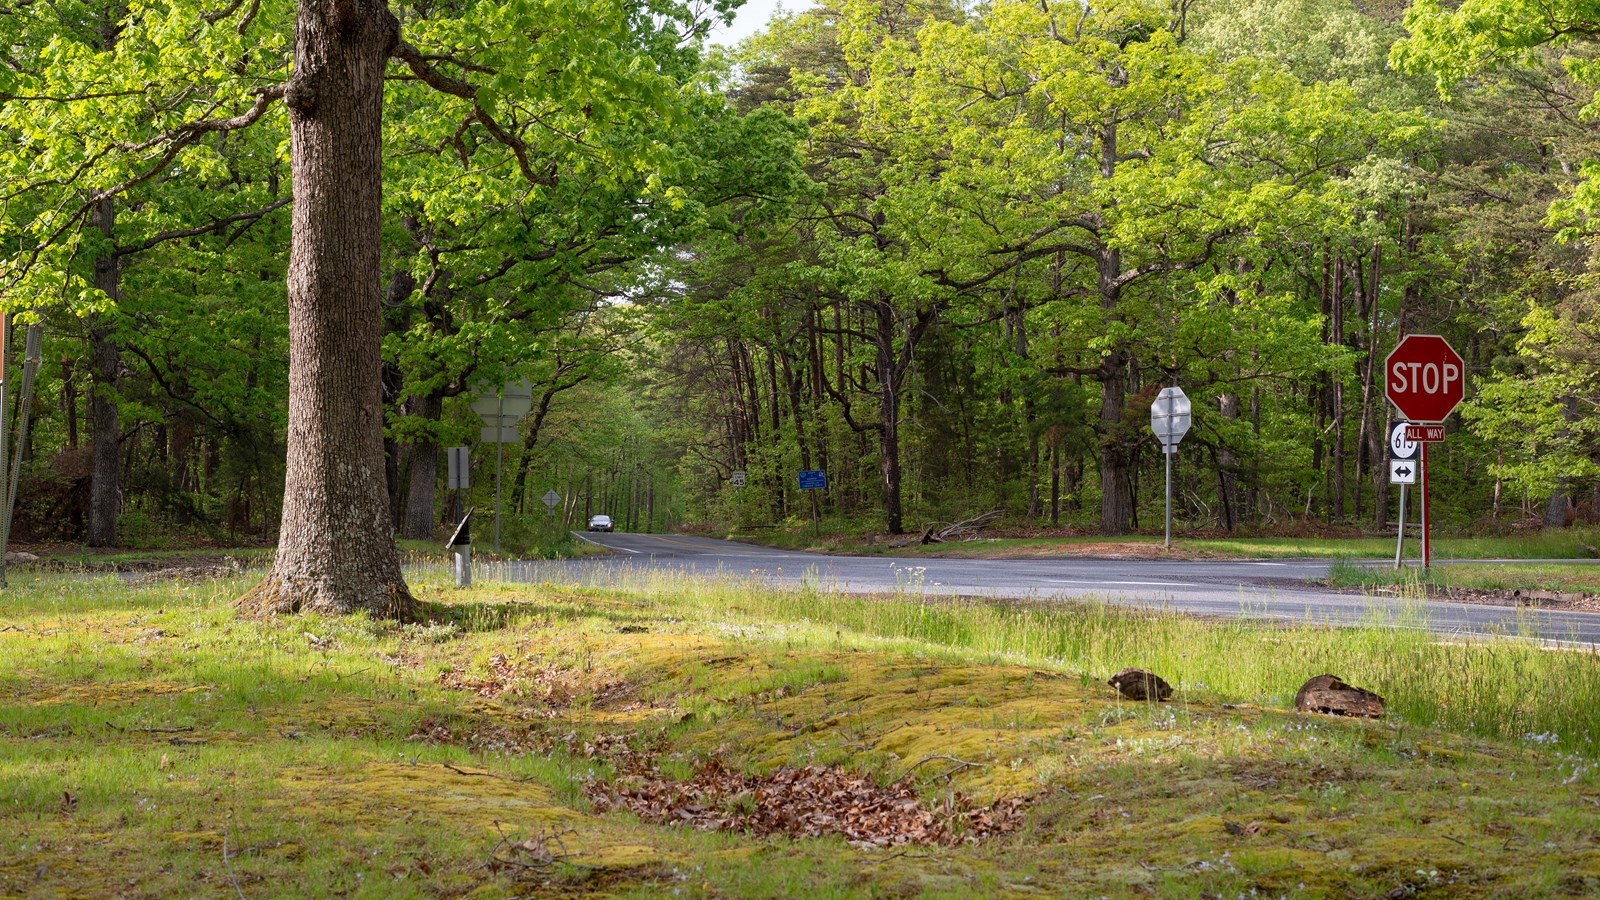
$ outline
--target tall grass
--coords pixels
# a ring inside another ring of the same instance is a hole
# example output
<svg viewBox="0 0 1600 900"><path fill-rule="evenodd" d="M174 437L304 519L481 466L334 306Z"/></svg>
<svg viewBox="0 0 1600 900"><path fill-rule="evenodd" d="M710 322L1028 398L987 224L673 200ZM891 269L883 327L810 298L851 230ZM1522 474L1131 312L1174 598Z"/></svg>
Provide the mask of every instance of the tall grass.
<svg viewBox="0 0 1600 900"><path fill-rule="evenodd" d="M1208 619L1106 602L1021 602L926 598L910 587L891 597L848 595L806 586L788 591L737 577L712 578L642 573L619 589L671 616L706 623L738 625L741 633L823 646L854 641L953 655L978 662L1011 662L1103 679L1126 665L1155 670L1193 697L1285 707L1306 679L1327 672L1384 695L1391 713L1408 723L1499 739L1530 740L1600 758L1600 650L1553 650L1519 634L1442 640L1426 629L1427 604L1402 598L1400 610L1355 626L1335 626L1312 620L1279 624L1246 618Z"/></svg>
<svg viewBox="0 0 1600 900"><path fill-rule="evenodd" d="M1395 588L1421 595L1425 588L1460 588L1494 590L1600 592L1600 565L1571 563L1463 563L1431 567L1425 571L1412 567L1396 570L1389 566L1365 566L1349 560L1338 560L1330 567L1328 581L1331 586L1347 588Z"/></svg>

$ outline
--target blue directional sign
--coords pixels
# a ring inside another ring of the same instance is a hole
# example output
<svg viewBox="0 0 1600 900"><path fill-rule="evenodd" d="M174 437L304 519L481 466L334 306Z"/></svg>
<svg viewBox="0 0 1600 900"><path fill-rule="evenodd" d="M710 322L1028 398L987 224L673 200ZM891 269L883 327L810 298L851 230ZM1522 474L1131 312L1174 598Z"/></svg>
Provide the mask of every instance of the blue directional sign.
<svg viewBox="0 0 1600 900"><path fill-rule="evenodd" d="M803 490L818 489L825 489L827 484L824 470L803 470L798 473L799 488Z"/></svg>

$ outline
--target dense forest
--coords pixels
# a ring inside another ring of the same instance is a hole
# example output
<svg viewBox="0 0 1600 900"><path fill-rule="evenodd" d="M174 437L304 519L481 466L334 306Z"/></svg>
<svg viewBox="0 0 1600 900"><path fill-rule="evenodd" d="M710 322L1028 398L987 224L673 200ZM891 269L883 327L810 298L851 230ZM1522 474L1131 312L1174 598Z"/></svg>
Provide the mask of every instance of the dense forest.
<svg viewBox="0 0 1600 900"><path fill-rule="evenodd" d="M1194 401L1194 425L1175 461L1183 527L1233 530L1393 524L1381 362L1404 333L1443 334L1467 360L1467 399L1432 458L1437 517L1459 527L1504 527L1600 514L1600 308L1590 232L1600 143L1591 120L1598 22L1571 3L1469 2L1451 10L1324 0L1074 3L833 0L785 16L736 49L707 46L707 28L729 4L422 1L392 5L408 41L384 50L380 278L365 301L380 311L382 354L381 389L388 516L403 538L432 538L448 519L443 448L472 444L478 503L492 503L498 449L511 534L570 527L601 511L629 530L795 523L818 511L837 527L897 533L998 509L1016 526L1067 526L1115 534L1160 526L1163 457L1149 430L1149 402L1163 386L1180 385ZM270 541L283 517L290 416L290 223L303 212L291 178L291 118L315 87L280 88L295 41L295 4L17 0L1 7L0 298L9 312L10 434L19 436L15 537L113 547L174 534ZM532 385L532 405L509 444L481 443L472 402L517 379ZM807 496L794 480L799 469L825 469L829 489ZM17 404L25 364L37 373Z"/></svg>

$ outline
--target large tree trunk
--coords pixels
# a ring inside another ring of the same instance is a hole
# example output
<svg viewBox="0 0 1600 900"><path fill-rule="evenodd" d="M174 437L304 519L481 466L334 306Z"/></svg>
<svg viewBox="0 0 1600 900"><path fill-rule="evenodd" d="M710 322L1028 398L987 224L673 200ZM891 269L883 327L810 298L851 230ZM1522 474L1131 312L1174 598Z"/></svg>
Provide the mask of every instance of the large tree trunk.
<svg viewBox="0 0 1600 900"><path fill-rule="evenodd" d="M1131 528L1135 515L1131 471L1133 463L1133 451L1125 434L1126 394L1131 356L1120 347L1103 357L1097 376L1102 388L1100 415L1101 449L1101 505L1100 532L1109 535L1126 534ZM1106 248L1098 255L1099 289L1102 309L1114 313L1120 302L1121 255L1118 250ZM1114 149L1114 127L1108 127L1108 146Z"/></svg>
<svg viewBox="0 0 1600 900"><path fill-rule="evenodd" d="M1131 475L1133 453L1126 440L1123 427L1125 413L1127 381L1131 359L1128 352L1118 347L1103 358L1098 376L1102 389L1100 416L1101 442L1101 533L1111 535L1126 534L1134 521L1134 502ZM1115 317L1120 303L1122 267L1120 250L1102 246L1096 256L1098 275L1098 291L1102 308L1109 316ZM1102 178L1108 181L1113 178L1118 162L1118 128L1115 120L1103 123L1100 141ZM1124 74L1119 71L1113 74L1112 83L1119 86L1126 83Z"/></svg>
<svg viewBox="0 0 1600 900"><path fill-rule="evenodd" d="M290 113L294 214L288 278L290 357L285 499L277 555L268 577L240 601L241 607L255 613L367 611L375 616L410 618L419 611L403 579L386 500L383 452L380 335L381 126L385 64L399 37L399 24L385 4L350 0L301 0L298 10L293 80L285 97Z"/></svg>
<svg viewBox="0 0 1600 900"><path fill-rule="evenodd" d="M1126 403L1127 353L1119 350L1108 355L1102 363L1100 380L1102 388L1100 415L1101 441L1101 505L1100 532L1109 535L1126 534L1131 529L1134 514L1131 476L1132 449L1127 443L1124 426Z"/></svg>
<svg viewBox="0 0 1600 900"><path fill-rule="evenodd" d="M86 542L91 547L115 546L117 517L120 511L120 424L117 400L120 353L107 314L101 314L89 328L91 373L87 417L91 433L92 470ZM94 263L94 284L113 302L120 300L119 262L111 245L115 214L114 201L106 198L95 205L94 222L105 238L107 249Z"/></svg>

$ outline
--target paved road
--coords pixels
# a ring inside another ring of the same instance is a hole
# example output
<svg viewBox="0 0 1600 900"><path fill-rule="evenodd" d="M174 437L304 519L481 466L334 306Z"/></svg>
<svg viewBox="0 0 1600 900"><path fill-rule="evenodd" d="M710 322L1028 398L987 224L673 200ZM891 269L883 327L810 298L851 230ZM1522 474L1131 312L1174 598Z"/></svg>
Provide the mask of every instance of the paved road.
<svg viewBox="0 0 1600 900"><path fill-rule="evenodd" d="M1600 644L1600 614L1534 610L1429 601L1422 617L1391 599L1312 588L1307 582L1327 575L1328 560L1128 560L1083 558L999 560L913 559L813 554L693 536L605 533L581 536L614 552L567 561L512 563L502 573L512 580L615 584L636 583L656 572L754 578L780 586L810 583L845 592L873 593L894 592L1044 600L1094 597L1116 602L1209 615L1324 622L1334 624L1382 621L1399 627L1426 628L1442 634L1523 634L1553 641Z"/></svg>

